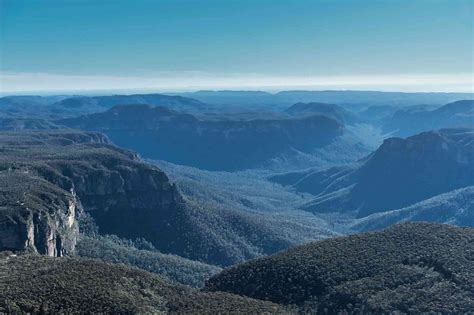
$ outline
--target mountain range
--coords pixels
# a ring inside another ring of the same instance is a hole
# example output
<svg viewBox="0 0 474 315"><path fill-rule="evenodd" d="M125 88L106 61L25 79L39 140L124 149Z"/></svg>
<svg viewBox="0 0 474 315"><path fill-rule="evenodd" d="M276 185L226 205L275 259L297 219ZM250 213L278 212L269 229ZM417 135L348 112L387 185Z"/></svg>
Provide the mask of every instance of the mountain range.
<svg viewBox="0 0 474 315"><path fill-rule="evenodd" d="M304 206L305 210L316 212L351 212L360 217L379 212L401 208L434 196L467 186L473 185L474 173L474 132L470 129L443 129L419 134L405 139L399 138L389 138L373 153L356 163L349 165L320 170L312 170L271 176L271 180L284 185L290 185L299 191L310 193L316 196L313 201Z"/></svg>
<svg viewBox="0 0 474 315"><path fill-rule="evenodd" d="M362 108L370 106L410 106L422 104L435 105L440 105L463 99L473 99L473 93L412 93L392 92L370 91L339 91L335 90L317 91L294 90L292 91L282 91L275 93L271 93L260 91L224 91L203 91L179 93L174 94L196 99L209 104L224 106L265 107L272 106L276 106L280 108L284 108L300 102L304 103L315 102L344 105L353 108Z"/></svg>
<svg viewBox="0 0 474 315"><path fill-rule="evenodd" d="M368 152L364 145L355 139L351 142L343 137L347 132L339 121L324 115L313 115L304 117L248 120L204 120L187 113L181 113L162 107L152 107L148 105L130 105L126 106L116 106L105 112L56 121L56 123L78 129L99 131L105 133L117 145L135 150L146 158L159 159L209 170L237 170L262 167L279 158L291 158L297 156L310 156L337 142L347 150L355 151L356 158L362 156L363 152Z"/></svg>
<svg viewBox="0 0 474 315"><path fill-rule="evenodd" d="M235 91L204 91L179 95L146 94L99 96L11 96L0 98L0 287L0 313L245 313L284 314L467 313L474 308L473 284L474 238L474 134L472 122L473 103L471 94L354 92L350 91L286 91L278 93Z"/></svg>
<svg viewBox="0 0 474 315"><path fill-rule="evenodd" d="M393 117L383 127L385 132L404 137L416 134L425 131L447 128L457 128L461 127L472 128L474 125L474 100L463 100L450 103L435 109L428 107L421 107L402 109L394 113Z"/></svg>
<svg viewBox="0 0 474 315"><path fill-rule="evenodd" d="M50 120L105 111L110 108L117 105L144 104L155 106L162 106L174 109L178 111L189 111L193 112L205 110L210 106L194 99L184 97L159 94L136 94L132 95L85 96L9 96L0 98L0 117L7 118L17 118L21 119L30 118L41 118Z"/></svg>

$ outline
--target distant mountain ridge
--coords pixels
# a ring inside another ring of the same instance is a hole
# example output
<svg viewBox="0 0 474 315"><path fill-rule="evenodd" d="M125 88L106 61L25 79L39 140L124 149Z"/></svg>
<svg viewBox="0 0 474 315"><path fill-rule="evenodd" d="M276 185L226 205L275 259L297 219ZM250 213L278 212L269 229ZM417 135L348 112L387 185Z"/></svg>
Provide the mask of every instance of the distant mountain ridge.
<svg viewBox="0 0 474 315"><path fill-rule="evenodd" d="M94 106L107 109L117 105L144 104L156 106L161 106L171 108L175 110L196 110L205 108L206 104L194 99L180 96L173 96L161 94L133 94L131 95L118 95L85 97L87 96L67 98L56 103L55 105L67 108L73 108L90 106Z"/></svg>
<svg viewBox="0 0 474 315"><path fill-rule="evenodd" d="M108 135L118 145L136 150L146 158L167 160L173 163L187 165L210 170L235 170L259 167L280 156L291 155L295 151L310 155L314 150L323 148L341 137L345 132L344 126L334 119L323 115L314 115L305 117L245 120L206 120L189 114L181 113L165 108L136 104L135 105L117 106L105 112L74 118L60 120L56 123L78 129L99 131ZM364 151L362 143L359 150Z"/></svg>
<svg viewBox="0 0 474 315"><path fill-rule="evenodd" d="M202 111L210 106L197 100L180 96L176 96L160 94L134 94L132 95L87 96L50 96L46 97L36 96L11 96L0 98L0 117L11 118L18 118L22 119L29 118L57 119L105 111L116 105L143 104L166 107L179 111L187 111L191 112Z"/></svg>
<svg viewBox="0 0 474 315"><path fill-rule="evenodd" d="M355 114L348 111L342 107L338 105L333 104L310 102L312 103L297 103L291 106L285 110L286 113L295 116L306 116L319 114L328 116L337 120L344 124L349 123L355 123L358 119Z"/></svg>
<svg viewBox="0 0 474 315"><path fill-rule="evenodd" d="M351 165L320 170L286 174L272 177L271 180L286 185L291 185L300 191L315 194L315 199L303 208L309 211L322 212L356 212L359 217L365 216L372 213L401 208L442 193L474 184L474 132L470 129L445 129L441 130L423 133L405 139L397 138L389 138L372 154L357 163Z"/></svg>
<svg viewBox="0 0 474 315"><path fill-rule="evenodd" d="M177 93L173 94L194 98L209 104L220 105L234 105L259 106L272 104L280 108L285 108L299 102L307 103L312 102L329 103L360 108L377 105L392 106L410 106L422 104L439 105L464 99L474 99L474 93L415 93L393 92L369 91L334 90L316 91L294 90L288 90L275 93L270 93L262 91L204 91Z"/></svg>
<svg viewBox="0 0 474 315"><path fill-rule="evenodd" d="M474 100L463 100L447 104L434 110L423 108L414 108L402 109L394 113L393 117L383 127L385 132L391 132L395 135L405 137L425 131L447 128L474 128Z"/></svg>

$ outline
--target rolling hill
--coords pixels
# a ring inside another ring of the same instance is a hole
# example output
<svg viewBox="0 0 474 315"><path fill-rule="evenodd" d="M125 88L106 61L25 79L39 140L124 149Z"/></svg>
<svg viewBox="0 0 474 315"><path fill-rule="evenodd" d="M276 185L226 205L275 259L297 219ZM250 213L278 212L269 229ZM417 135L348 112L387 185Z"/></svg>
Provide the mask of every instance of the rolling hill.
<svg viewBox="0 0 474 315"><path fill-rule="evenodd" d="M210 291L224 291L286 305L297 304L303 313L394 313L464 313L472 311L474 307L474 293L471 288L474 283L474 229L430 223L404 223L380 232L366 233L324 240L293 248L269 257L253 260L226 270L210 279L205 287Z"/></svg>
<svg viewBox="0 0 474 315"><path fill-rule="evenodd" d="M0 313L27 313L34 314L49 313L60 314L82 313L104 314L199 313L203 314L228 313L237 310L246 313L288 313L284 308L273 303L251 299L227 293L215 293L203 292L180 285L172 284L155 274L122 265L114 265L88 259L68 258L60 258L26 255L16 257L9 255L0 258Z"/></svg>

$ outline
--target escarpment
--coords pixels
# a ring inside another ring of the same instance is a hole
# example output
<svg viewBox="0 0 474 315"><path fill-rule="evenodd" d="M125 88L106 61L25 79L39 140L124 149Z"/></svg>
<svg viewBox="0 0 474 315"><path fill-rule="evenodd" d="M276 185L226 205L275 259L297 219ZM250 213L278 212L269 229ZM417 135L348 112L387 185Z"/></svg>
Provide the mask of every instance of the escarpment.
<svg viewBox="0 0 474 315"><path fill-rule="evenodd" d="M0 197L1 201L0 212L0 250L29 250L50 256L65 256L73 251L78 238L78 226L76 220L76 214L82 211L80 204L74 194L64 190L40 178L32 176L24 171L7 170L0 173Z"/></svg>
<svg viewBox="0 0 474 315"><path fill-rule="evenodd" d="M23 180L16 180L19 184L15 191L20 198L13 198L2 210L2 249L19 250L32 249L37 252L53 256L66 255L74 250L81 224L69 224L81 213L87 214L98 228L99 235L112 234L125 239L143 238L163 254L174 254L190 259L217 265L229 265L289 247L296 241L289 241L284 233L277 232L270 225L270 221L263 216L207 203L202 204L181 194L175 185L170 183L166 174L157 166L141 161L135 153L115 147L102 134L59 130L60 131L0 133L0 174L5 176L20 175L32 183L29 187L22 187ZM41 182L46 188L37 189L51 193L47 198L40 194L36 198L34 187ZM29 198L36 201L28 206L21 198ZM5 190L14 189L5 183ZM88 223L81 226L87 230Z"/></svg>
<svg viewBox="0 0 474 315"><path fill-rule="evenodd" d="M73 251L77 240L78 230L77 215L84 211L88 212L95 220L101 232L132 238L145 237L157 245L163 231L160 226L170 224L167 220L179 206L181 198L175 187L170 184L165 174L156 167L141 162L136 154L112 146L106 137L97 133L87 133L72 131L0 133L0 196L1 200L0 215L0 250L31 250L49 256L64 256Z"/></svg>

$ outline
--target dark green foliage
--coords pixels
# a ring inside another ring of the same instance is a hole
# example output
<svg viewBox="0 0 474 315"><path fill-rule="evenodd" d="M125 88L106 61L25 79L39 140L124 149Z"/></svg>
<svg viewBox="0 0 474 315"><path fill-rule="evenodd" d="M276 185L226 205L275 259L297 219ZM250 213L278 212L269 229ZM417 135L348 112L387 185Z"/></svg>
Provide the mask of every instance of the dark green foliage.
<svg viewBox="0 0 474 315"><path fill-rule="evenodd" d="M199 253L204 257L215 257L210 261L220 261L222 265L230 265L268 254L310 241L337 235L325 221L309 213L295 209L306 200L299 195L285 190L280 186L269 182L256 172L241 172L235 173L206 171L159 161L157 163L177 186L186 202L190 216L190 225L197 226L196 233L203 233L201 238L205 238L206 242L202 244L198 244L188 250L195 253Z"/></svg>
<svg viewBox="0 0 474 315"><path fill-rule="evenodd" d="M188 285L194 287L203 287L204 281L221 270L220 268L202 263L186 259L175 255L163 254L155 250L152 244L141 238L134 241L121 239L113 235L92 237L82 236L76 246L76 255L83 257L93 258L97 258L103 261L113 263L122 263L128 265L137 267L161 275L165 278L173 282Z"/></svg>
<svg viewBox="0 0 474 315"><path fill-rule="evenodd" d="M329 239L294 248L272 256L251 261L224 271L210 279L206 286L210 291L218 290L285 304L296 304L306 311L312 310L319 313L347 311L358 313L381 313L398 311L412 313L436 312L443 313L464 313L474 310L474 229L430 223L406 223L401 225L397 225L384 231Z"/></svg>
<svg viewBox="0 0 474 315"><path fill-rule="evenodd" d="M283 313L284 309L272 303L254 300L226 293L202 293L196 290L183 286L171 284L157 275L138 269L117 265L108 264L93 260L72 258L53 258L41 256L24 256L0 258L0 313L18 314L31 313L48 313L52 314L65 313L81 313L88 314L93 313L124 314L168 312L209 314L234 312L251 313Z"/></svg>

